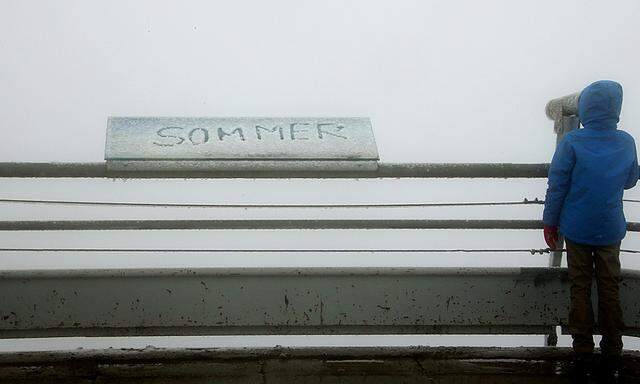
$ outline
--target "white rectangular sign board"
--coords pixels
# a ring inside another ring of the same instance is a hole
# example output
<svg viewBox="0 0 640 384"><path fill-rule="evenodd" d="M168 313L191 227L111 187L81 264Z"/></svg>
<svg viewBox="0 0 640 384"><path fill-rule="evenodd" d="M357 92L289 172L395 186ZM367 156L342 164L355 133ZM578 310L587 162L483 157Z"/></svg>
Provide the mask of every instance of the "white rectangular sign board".
<svg viewBox="0 0 640 384"><path fill-rule="evenodd" d="M262 118L258 117L220 118L190 117L110 117L108 121L105 157L110 168L124 170L173 169L267 169L282 168L305 169L367 169L376 168L379 157L370 122L368 118Z"/></svg>

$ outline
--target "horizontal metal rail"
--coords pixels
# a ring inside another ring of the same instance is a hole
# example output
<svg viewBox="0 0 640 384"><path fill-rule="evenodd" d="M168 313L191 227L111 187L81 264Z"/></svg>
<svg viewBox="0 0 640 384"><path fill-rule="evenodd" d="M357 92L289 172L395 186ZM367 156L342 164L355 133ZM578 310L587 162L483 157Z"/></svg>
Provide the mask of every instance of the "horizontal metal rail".
<svg viewBox="0 0 640 384"><path fill-rule="evenodd" d="M0 231L53 231L72 230L76 231L87 230L280 230L347 229L491 229L543 229L543 223L539 220L454 220L422 219L399 219L395 220L381 219L281 219L229 220L96 220L86 221L82 220L64 221L0 221ZM640 223L630 222L626 225L628 230L634 232L640 231Z"/></svg>
<svg viewBox="0 0 640 384"><path fill-rule="evenodd" d="M0 252L25 252L29 253L44 252L62 252L69 253L73 252L88 253L110 253L114 252L125 253L232 253L316 253L320 254L327 253L518 253L525 252L533 254L543 254L552 252L549 248L543 249L533 249L529 248L509 249L387 249L374 248L368 249L307 249L302 248L276 249L225 249L161 248L0 248ZM640 251L620 250L620 252L625 252L640 253ZM564 250L559 250L559 252L564 252Z"/></svg>
<svg viewBox="0 0 640 384"><path fill-rule="evenodd" d="M569 382L573 353L570 348L520 347L516 348L466 347L403 347L387 346L365 347L289 347L181 348L163 349L149 346L143 349L120 349L112 348L100 350L83 349L59 351L38 351L14 353L0 353L0 382L26 384L59 383L98 383L102 384L149 383L173 384L196 383L236 384L241 383L336 383L346 384L379 383L428 383L449 384L472 383L514 384L544 384ZM622 359L621 383L635 384L639 382L637 375L640 365L640 352L625 349Z"/></svg>
<svg viewBox="0 0 640 384"><path fill-rule="evenodd" d="M541 221L535 220L387 220L365 219L313 220L304 219L297 220L260 219L256 220L106 220L84 221L0 221L0 231L31 231L82 230L276 230L291 229L300 230L323 229L540 229L544 226Z"/></svg>
<svg viewBox="0 0 640 384"><path fill-rule="evenodd" d="M274 347L253 347L165 348L150 346L144 348L108 349L84 349L49 351L0 352L0 367L12 364L29 368L35 364L50 364L55 365L71 361L75 363L100 361L105 362L132 364L135 370L138 364L147 362L152 364L176 362L213 361L219 362L228 361L236 363L258 359L318 359L324 362L331 361L360 362L369 360L375 362L381 359L400 359L405 357L415 359L430 359L441 361L449 359L472 360L505 360L510 359L539 361L548 359L554 362L572 360L572 348L560 347L465 347L443 346L436 347L422 346L324 346L284 347L279 345ZM640 351L626 350L624 354L640 361Z"/></svg>
<svg viewBox="0 0 640 384"><path fill-rule="evenodd" d="M107 169L106 163L22 163L2 162L0 166L0 177L7 178L136 178L140 179L151 178L271 178L279 179L294 178L546 178L549 165L545 163L533 164L501 163L379 163L377 170L349 171L323 170L313 171L278 170L204 171L116 171Z"/></svg>
<svg viewBox="0 0 640 384"><path fill-rule="evenodd" d="M366 347L287 347L185 348L165 349L150 347L142 349L124 349L45 351L10 353L0 353L0 382L26 384L59 383L98 383L102 384L151 383L173 384L198 383L234 384L243 383L335 383L347 384L378 383L435 383L442 384L479 383L510 384L515 383L534 384L569 383L573 356L571 348L550 348L430 347L394 347L388 346ZM637 375L640 365L640 353L626 349L621 357L623 369L620 375L620 383L635 384L639 382Z"/></svg>
<svg viewBox="0 0 640 384"><path fill-rule="evenodd" d="M117 207L174 208L231 208L254 209L278 209L282 208L289 209L316 209L369 208L418 208L435 207L486 206L541 205L545 202L536 198L532 200L524 199L520 201L501 201L467 202L399 203L378 203L312 204L301 203L293 204L237 204L231 203L227 204L223 203L219 204L203 203L157 203L135 202L105 201L69 200L25 199L0 198L0 203L17 204L50 205L59 205L76 206L76 205Z"/></svg>
<svg viewBox="0 0 640 384"><path fill-rule="evenodd" d="M306 254L313 253L321 254L342 253L344 254L351 253L429 253L529 253L533 255L538 254L542 255L553 252L566 253L566 249L553 250L549 248L519 248L497 249L454 249L450 248L444 249L401 249L379 248L325 249L308 249L304 248L288 249L227 249L203 248L199 249L189 248L0 248L0 252L12 252L35 253L43 252L54 253L70 253L74 252L79 253L218 253L306 253ZM640 250L620 249L620 253L626 253L639 254Z"/></svg>
<svg viewBox="0 0 640 384"><path fill-rule="evenodd" d="M0 338L30 337L172 335L345 334L411 334L450 333L545 334L553 327L567 324L569 301L569 282L566 269L558 268L205 268L199 269L74 270L0 271ZM621 296L627 335L640 335L640 303L637 299L640 282L640 272L624 270L622 274Z"/></svg>

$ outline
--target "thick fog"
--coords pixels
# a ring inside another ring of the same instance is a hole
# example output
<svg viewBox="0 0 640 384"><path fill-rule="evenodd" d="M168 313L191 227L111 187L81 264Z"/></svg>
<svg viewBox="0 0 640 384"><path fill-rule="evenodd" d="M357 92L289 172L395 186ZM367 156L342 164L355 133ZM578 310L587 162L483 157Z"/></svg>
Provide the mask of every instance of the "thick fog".
<svg viewBox="0 0 640 384"><path fill-rule="evenodd" d="M637 137L640 132L640 1L564 1L299 1L32 1L0 0L0 162L98 162L103 160L107 116L370 116L382 162L495 162L536 163L549 162L555 147L554 124L543 115L547 99L578 91L598 78L620 81L625 93L620 127ZM546 180L464 180L408 179L362 180L154 180L1 179L0 198L197 203L354 203L500 201L544 198ZM208 231L90 232L0 232L0 247L309 248L337 247L440 248L546 248L540 231L480 231L402 230L396 231ZM119 268L255 266L547 266L548 255L512 254L434 254L272 255L24 253L1 252L0 269ZM542 206L458 208L304 210L81 207L0 203L0 220L168 218L541 218ZM0 350L157 346L442 344L447 345L542 345L542 336L298 336L294 337L84 338L37 340L0 340ZM629 233L622 248L640 249L639 234ZM640 221L639 204L624 206L629 221ZM623 268L640 268L637 256L622 255ZM637 339L625 338L627 348L639 348ZM639 190L630 190L625 197L640 199Z"/></svg>

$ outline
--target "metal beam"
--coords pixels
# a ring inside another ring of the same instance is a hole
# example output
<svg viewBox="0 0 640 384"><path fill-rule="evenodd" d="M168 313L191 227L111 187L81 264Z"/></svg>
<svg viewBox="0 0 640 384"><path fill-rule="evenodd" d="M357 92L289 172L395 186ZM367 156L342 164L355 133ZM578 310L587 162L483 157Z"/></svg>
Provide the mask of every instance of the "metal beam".
<svg viewBox="0 0 640 384"><path fill-rule="evenodd" d="M566 325L569 300L569 284L566 269L551 268L299 268L222 268L215 269L67 270L13 271L0 272L0 338L74 336L190 335L333 334L519 333L545 334L551 326ZM640 271L623 271L621 294L628 334L640 334L640 302L636 299L640 285Z"/></svg>
<svg viewBox="0 0 640 384"><path fill-rule="evenodd" d="M0 353L0 382L26 384L57 383L96 383L105 384L118 383L161 383L165 384L204 383L228 384L251 383L340 383L344 384L391 383L420 384L424 383L455 384L465 383L522 384L568 383L572 357L571 348L498 348L476 347L386 347L328 347L214 348L163 349L159 348L131 349L81 350L8 353ZM637 371L640 366L640 353L628 349L622 356L624 368L620 376L624 383L637 383Z"/></svg>
<svg viewBox="0 0 640 384"><path fill-rule="evenodd" d="M435 220L405 219L391 220L369 219L348 219L328 220L316 219L306 220L257 219L255 220L126 220L64 221L0 221L0 231L33 231L90 230L301 230L326 229L475 229L543 229L543 223L539 220ZM640 223L628 222L627 230L633 232L640 232Z"/></svg>
<svg viewBox="0 0 640 384"><path fill-rule="evenodd" d="M272 230L295 229L299 230L320 229L540 229L544 226L541 221L535 220L383 220L369 219L311 220L304 219L300 220L259 219L257 220L119 220L75 221L0 221L0 231L40 231L63 230L195 230L203 229L214 230Z"/></svg>
<svg viewBox="0 0 640 384"><path fill-rule="evenodd" d="M27 384L56 383L118 384L127 383L160 383L164 384L205 383L228 384L251 383L340 383L344 384L381 383L402 383L409 384L436 383L440 384L481 383L506 384L543 384L568 382L573 354L570 348L498 348L476 347L385 347L343 347L201 348L167 349L148 347L144 349L123 349L51 351L0 353L0 382ZM626 350L623 355L621 379L625 383L638 383L637 371L640 366L640 354L636 351Z"/></svg>
<svg viewBox="0 0 640 384"><path fill-rule="evenodd" d="M281 179L296 178L546 178L549 164L481 163L379 163L377 170L349 171L338 171L334 170L320 171L273 170L213 171L120 171L108 170L105 163L19 163L5 162L0 164L0 178L130 178L135 179L158 178L267 178Z"/></svg>

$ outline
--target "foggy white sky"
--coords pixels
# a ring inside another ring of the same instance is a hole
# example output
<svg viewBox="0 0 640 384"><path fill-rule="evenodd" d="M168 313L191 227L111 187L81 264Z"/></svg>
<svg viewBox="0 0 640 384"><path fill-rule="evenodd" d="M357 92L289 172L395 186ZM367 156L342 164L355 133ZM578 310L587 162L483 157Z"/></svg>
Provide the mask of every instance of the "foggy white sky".
<svg viewBox="0 0 640 384"><path fill-rule="evenodd" d="M625 88L623 127L634 135L640 127L639 27L640 3L634 0L610 2L600 1L314 1L23 1L1 0L0 7L0 121L3 132L1 151L3 161L89 161L102 160L106 115L243 116L370 116L384 161L546 161L551 154L552 135L542 110L548 98L579 90L593 80L607 78L619 80Z"/></svg>
<svg viewBox="0 0 640 384"><path fill-rule="evenodd" d="M554 150L552 125L543 114L547 99L579 90L592 81L605 78L622 82L625 92L621 127L637 137L640 132L640 2L634 1L336 1L34 1L0 0L0 161L103 161L106 116L370 116L383 162L548 162ZM518 200L544 196L545 180L460 180L206 181L0 180L2 197L190 202L285 202L289 203ZM323 246L454 247L545 247L536 231L399 231L380 234L374 231L289 233L194 231L174 233L97 233L0 233L1 246L193 246L319 247ZM162 255L133 258L129 255L32 255L0 253L1 269L32 268L223 266L489 265L516 266L546 265L546 257L508 254L487 260L476 255L405 256L303 257L296 255L215 257ZM180 217L319 217L540 218L541 208L360 211L283 211L104 209L4 205L0 205L1 219ZM48 348L40 342L0 342L0 348ZM625 207L629 220L640 221L640 206ZM638 234L630 234L622 246L639 249ZM396 338L394 343L425 343L432 338ZM113 341L113 345L150 344L149 337L134 341ZM624 256L624 267L640 268L640 261ZM528 339L501 338L504 345ZM69 345L89 345L87 340L74 340ZM309 338L290 338L291 342L308 343ZM637 198L640 194L632 190L626 197Z"/></svg>

